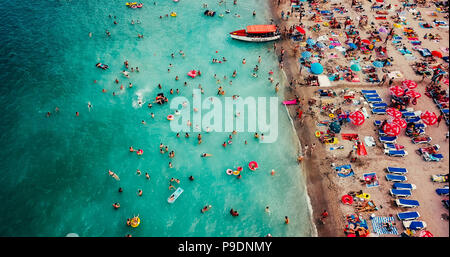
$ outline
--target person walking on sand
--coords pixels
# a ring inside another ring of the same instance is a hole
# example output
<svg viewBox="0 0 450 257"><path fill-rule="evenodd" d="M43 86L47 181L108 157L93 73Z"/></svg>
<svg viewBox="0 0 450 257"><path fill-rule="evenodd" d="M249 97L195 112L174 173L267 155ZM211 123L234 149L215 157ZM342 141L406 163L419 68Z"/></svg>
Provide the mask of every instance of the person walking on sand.
<svg viewBox="0 0 450 257"><path fill-rule="evenodd" d="M321 215L320 222L321 220L322 224L325 224L324 219L328 217L328 212L325 210L324 210Z"/></svg>
<svg viewBox="0 0 450 257"><path fill-rule="evenodd" d="M288 216L285 216L285 224L289 224L289 220Z"/></svg>
<svg viewBox="0 0 450 257"><path fill-rule="evenodd" d="M439 125L443 117L443 114L440 114L437 119L437 127L439 127Z"/></svg>
<svg viewBox="0 0 450 257"><path fill-rule="evenodd" d="M316 145L314 142L311 146L310 153L310 155L312 155L313 151L316 146Z"/></svg>
<svg viewBox="0 0 450 257"><path fill-rule="evenodd" d="M301 155L299 155L297 159L298 164L300 164L302 161L304 157Z"/></svg>

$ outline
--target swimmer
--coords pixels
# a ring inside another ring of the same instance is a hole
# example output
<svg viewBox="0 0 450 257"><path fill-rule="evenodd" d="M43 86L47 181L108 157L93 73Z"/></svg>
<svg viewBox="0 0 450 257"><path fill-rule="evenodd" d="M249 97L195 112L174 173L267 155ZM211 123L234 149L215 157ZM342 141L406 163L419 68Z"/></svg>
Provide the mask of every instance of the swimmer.
<svg viewBox="0 0 450 257"><path fill-rule="evenodd" d="M145 174L146 177L149 181L150 177L148 173L145 173Z"/></svg>
<svg viewBox="0 0 450 257"><path fill-rule="evenodd" d="M138 196L142 196L143 192L141 189L138 189Z"/></svg>
<svg viewBox="0 0 450 257"><path fill-rule="evenodd" d="M79 112L76 112L76 116L79 116Z"/></svg>
<svg viewBox="0 0 450 257"><path fill-rule="evenodd" d="M187 121L187 126L190 127L192 126L192 122L191 124L190 120Z"/></svg>
<svg viewBox="0 0 450 257"><path fill-rule="evenodd" d="M179 139L180 135L179 132L178 134L177 132L176 137L178 137Z"/></svg>
<svg viewBox="0 0 450 257"><path fill-rule="evenodd" d="M46 117L50 117L51 113L49 112L47 112Z"/></svg>
<svg viewBox="0 0 450 257"><path fill-rule="evenodd" d="M210 205L206 206L204 206L201 211L203 213L209 210L212 206Z"/></svg>
<svg viewBox="0 0 450 257"><path fill-rule="evenodd" d="M135 68L136 72L139 72L140 71L138 67Z"/></svg>
<svg viewBox="0 0 450 257"><path fill-rule="evenodd" d="M227 142L225 142L221 145L225 148L227 144L225 143Z"/></svg>
<svg viewBox="0 0 450 257"><path fill-rule="evenodd" d="M114 202L113 207L116 209L120 208L120 204L119 203L115 203Z"/></svg>
<svg viewBox="0 0 450 257"><path fill-rule="evenodd" d="M178 75L177 77L176 75L175 80L178 81L179 79Z"/></svg>
<svg viewBox="0 0 450 257"><path fill-rule="evenodd" d="M89 37L92 37L92 32L89 32Z"/></svg>
<svg viewBox="0 0 450 257"><path fill-rule="evenodd" d="M131 152L134 152L135 151L131 145L129 148L130 153Z"/></svg>
<svg viewBox="0 0 450 257"><path fill-rule="evenodd" d="M133 84L132 86L132 83L129 83L129 88L132 88Z"/></svg>
<svg viewBox="0 0 450 257"><path fill-rule="evenodd" d="M131 226L131 220L132 219L128 218L126 224L128 225L126 226Z"/></svg>
<svg viewBox="0 0 450 257"><path fill-rule="evenodd" d="M212 154L204 153L203 154L202 152L201 157L208 157L212 156Z"/></svg>
<svg viewBox="0 0 450 257"><path fill-rule="evenodd" d="M186 132L185 135L186 138L189 138L189 133Z"/></svg>
<svg viewBox="0 0 450 257"><path fill-rule="evenodd" d="M123 192L123 189L120 187L118 190L119 193Z"/></svg>
<svg viewBox="0 0 450 257"><path fill-rule="evenodd" d="M286 215L285 218L285 224L289 224L289 219Z"/></svg>
<svg viewBox="0 0 450 257"><path fill-rule="evenodd" d="M237 73L237 72L238 71L234 70L232 77L236 77Z"/></svg>
<svg viewBox="0 0 450 257"><path fill-rule="evenodd" d="M179 94L179 89L176 89L176 93Z"/></svg>
<svg viewBox="0 0 450 257"><path fill-rule="evenodd" d="M189 178L190 181L193 181L194 179L195 178L191 175Z"/></svg>
<svg viewBox="0 0 450 257"><path fill-rule="evenodd" d="M257 132L255 132L254 136L255 138L259 138L259 136Z"/></svg>
<svg viewBox="0 0 450 257"><path fill-rule="evenodd" d="M168 146L165 146L165 151L168 152L169 151Z"/></svg>
<svg viewBox="0 0 450 257"><path fill-rule="evenodd" d="M141 172L138 168L136 173L139 175L141 175Z"/></svg>
<svg viewBox="0 0 450 257"><path fill-rule="evenodd" d="M108 172L110 176L111 176L117 180L119 181L120 180L117 174L116 175L113 171L109 170Z"/></svg>
<svg viewBox="0 0 450 257"><path fill-rule="evenodd" d="M261 63L261 59L262 60L260 55L258 58L258 63Z"/></svg>
<svg viewBox="0 0 450 257"><path fill-rule="evenodd" d="M152 113L150 114L153 119L154 117L154 113Z"/></svg>
<svg viewBox="0 0 450 257"><path fill-rule="evenodd" d="M124 88L123 84L121 84L120 89L121 90L125 89Z"/></svg>
<svg viewBox="0 0 450 257"><path fill-rule="evenodd" d="M266 206L265 211L265 212L270 214L269 206Z"/></svg>
<svg viewBox="0 0 450 257"><path fill-rule="evenodd" d="M247 144L247 140L246 139L244 143Z"/></svg>
<svg viewBox="0 0 450 257"><path fill-rule="evenodd" d="M273 168L271 171L271 175L274 176L275 174L275 170Z"/></svg>
<svg viewBox="0 0 450 257"><path fill-rule="evenodd" d="M240 173L237 177L237 179L240 179L242 176Z"/></svg>
<svg viewBox="0 0 450 257"><path fill-rule="evenodd" d="M170 163L169 161L169 168L173 168L171 161Z"/></svg>
<svg viewBox="0 0 450 257"><path fill-rule="evenodd" d="M124 70L122 72L124 76L127 76L125 77L129 78L129 72Z"/></svg>
<svg viewBox="0 0 450 257"><path fill-rule="evenodd" d="M146 123L143 119L141 122L144 126Z"/></svg>
<svg viewBox="0 0 450 257"><path fill-rule="evenodd" d="M242 61L242 64L246 64L246 60L245 57Z"/></svg>

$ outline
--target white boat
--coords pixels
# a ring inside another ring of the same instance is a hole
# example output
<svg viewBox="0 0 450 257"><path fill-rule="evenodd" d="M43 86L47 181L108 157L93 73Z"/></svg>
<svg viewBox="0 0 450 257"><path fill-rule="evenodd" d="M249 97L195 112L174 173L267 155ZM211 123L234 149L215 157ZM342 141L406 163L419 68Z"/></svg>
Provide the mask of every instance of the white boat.
<svg viewBox="0 0 450 257"><path fill-rule="evenodd" d="M238 40L250 42L266 42L276 40L280 38L281 36L275 25L249 25L244 29L231 32L230 31L231 38Z"/></svg>

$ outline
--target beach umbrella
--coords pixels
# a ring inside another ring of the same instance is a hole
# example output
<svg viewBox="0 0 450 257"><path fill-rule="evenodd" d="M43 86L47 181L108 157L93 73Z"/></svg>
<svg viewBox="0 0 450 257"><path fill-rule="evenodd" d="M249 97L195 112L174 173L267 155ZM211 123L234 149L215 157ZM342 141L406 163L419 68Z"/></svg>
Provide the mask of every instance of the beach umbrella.
<svg viewBox="0 0 450 257"><path fill-rule="evenodd" d="M398 109L390 107L391 108L387 108L386 110L386 114L390 115L391 117L398 118L402 116L402 114Z"/></svg>
<svg viewBox="0 0 450 257"><path fill-rule="evenodd" d="M399 86L393 86L389 88L390 93L398 97L403 96L404 94L404 89Z"/></svg>
<svg viewBox="0 0 450 257"><path fill-rule="evenodd" d="M396 124L391 122L387 122L383 127L382 129L386 135L391 136L395 136L399 135L401 128L400 126Z"/></svg>
<svg viewBox="0 0 450 257"><path fill-rule="evenodd" d="M415 81L409 80L404 80L403 82L402 80L402 85L408 88L409 89L413 89L417 87L418 85Z"/></svg>
<svg viewBox="0 0 450 257"><path fill-rule="evenodd" d="M307 51L303 51L305 52L301 52L303 53L301 54L303 58L307 59L311 57L312 53L311 55L311 52Z"/></svg>
<svg viewBox="0 0 450 257"><path fill-rule="evenodd" d="M437 115L433 112L427 111L423 113L422 113L420 117L425 124L428 125L435 125L433 124L437 123Z"/></svg>
<svg viewBox="0 0 450 257"><path fill-rule="evenodd" d="M404 94L407 96L411 98L420 98L421 96L421 94L420 93L413 90L409 90Z"/></svg>
<svg viewBox="0 0 450 257"><path fill-rule="evenodd" d="M323 66L319 63L312 63L311 66L311 72L314 74L321 74L323 71Z"/></svg>
<svg viewBox="0 0 450 257"><path fill-rule="evenodd" d="M338 122L332 122L331 124L330 122L329 129L335 133L339 133L341 130L341 128Z"/></svg>
<svg viewBox="0 0 450 257"><path fill-rule="evenodd" d="M407 123L403 118L402 120L399 116L398 118L394 118L392 121L392 123L399 125L401 128L405 128L407 127Z"/></svg>
<svg viewBox="0 0 450 257"><path fill-rule="evenodd" d="M325 46L322 42L318 42L317 41L316 46L320 48L324 48Z"/></svg>
<svg viewBox="0 0 450 257"><path fill-rule="evenodd" d="M352 64L350 68L352 69L350 70L356 71L360 71L361 69L361 67L357 64Z"/></svg>
<svg viewBox="0 0 450 257"><path fill-rule="evenodd" d="M366 44L370 44L370 41L368 39L364 39L362 40L361 41L361 42Z"/></svg>
<svg viewBox="0 0 450 257"><path fill-rule="evenodd" d="M421 230L419 233L419 237L434 237L432 233L429 231L425 230Z"/></svg>
<svg viewBox="0 0 450 257"><path fill-rule="evenodd" d="M311 38L307 39L306 43L309 45L314 45L315 43L316 42L312 39Z"/></svg>
<svg viewBox="0 0 450 257"><path fill-rule="evenodd" d="M299 33L304 34L307 32L301 27L299 26L296 26L296 29Z"/></svg>
<svg viewBox="0 0 450 257"><path fill-rule="evenodd" d="M348 117L351 120L352 124L356 125L358 126L363 124L365 120L365 118L364 114L360 111L357 111L350 113Z"/></svg>
<svg viewBox="0 0 450 257"><path fill-rule="evenodd" d="M383 67L384 66L383 62L377 61L375 61L372 63L374 67L379 68Z"/></svg>
<svg viewBox="0 0 450 257"><path fill-rule="evenodd" d="M438 51L432 51L431 54L436 57L441 58L443 57L442 53Z"/></svg>

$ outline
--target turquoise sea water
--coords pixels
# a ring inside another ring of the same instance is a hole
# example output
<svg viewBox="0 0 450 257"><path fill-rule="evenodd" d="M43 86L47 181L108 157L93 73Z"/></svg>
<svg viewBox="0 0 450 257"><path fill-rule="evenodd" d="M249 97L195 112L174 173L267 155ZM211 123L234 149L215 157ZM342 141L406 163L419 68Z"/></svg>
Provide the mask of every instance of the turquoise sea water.
<svg viewBox="0 0 450 257"><path fill-rule="evenodd" d="M0 236L63 236L71 232L84 236L187 236L264 236L269 233L275 236L314 236L304 178L296 162L298 143L285 109L280 103L278 113L278 140L270 144L260 143L253 138L253 132L241 132L233 137L233 144L225 148L221 146L230 133L224 132L202 133L203 143L198 146L195 132L187 139L171 131L166 116L174 111L167 105L146 107L160 91L170 98L169 89L180 89L180 95L192 100L192 91L201 84L205 91L203 98L216 95L218 86L214 74L219 77L227 95L275 97L274 83L282 79L271 43L255 44L230 40L228 32L243 28L247 25L269 23L270 15L266 1L253 0L239 1L237 7L230 2L220 5L213 0L197 1L181 0L177 3L170 1L145 1L143 9L128 9L123 1L26 1L4 1L0 5L0 77L2 82L0 97L2 112L0 142L3 146L0 156L0 203ZM166 202L172 191L168 190L169 178L179 178L184 192L173 205ZM132 67L139 66L140 72L130 72L129 80L121 74L126 59ZM126 219L139 214L142 223L136 229L126 226ZM159 152L160 142L176 152L173 160ZM241 179L226 174L226 168L244 167ZM202 2L217 13L215 17L203 16ZM200 69L203 75L192 80L185 74L192 69ZM247 168L248 162L258 161L259 169L253 173ZM144 150L142 157L128 151L130 146ZM256 63L260 67L258 79L250 76ZM109 168L117 173L121 181L116 181L108 175ZM109 64L108 71L94 67L97 62ZM275 71L273 85L267 79L269 69ZM208 203L214 207L202 215L200 209ZM222 59L223 55L228 61L220 64L211 62L212 58ZM232 85L227 84L234 70L238 73ZM231 217L229 208L239 210L239 217ZM213 157L199 158L202 152L212 153ZM111 206L118 201L122 207L116 210ZM163 17L175 10L177 17ZM289 216L290 225L284 224L284 216ZM143 196L137 196L138 189L143 189ZM141 107L137 103L139 98L145 103ZM135 172L138 168L143 172L139 177ZM150 181L145 178L146 171L151 175ZM270 207L270 215L265 212L266 205ZM262 57L262 64L257 63L258 56ZM241 62L244 57L248 61L245 66ZM269 175L272 169L276 170L275 176ZM185 54L184 58L178 53L181 49ZM174 168L167 168L170 160ZM142 22L132 25L131 20ZM143 33L143 40L136 36ZM105 30L112 32L109 38ZM254 9L257 17L251 16ZM174 66L167 72L170 63ZM187 179L192 174L194 181ZM88 102L93 105L89 111Z"/></svg>

